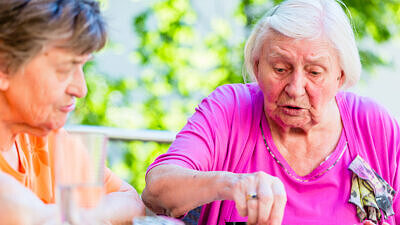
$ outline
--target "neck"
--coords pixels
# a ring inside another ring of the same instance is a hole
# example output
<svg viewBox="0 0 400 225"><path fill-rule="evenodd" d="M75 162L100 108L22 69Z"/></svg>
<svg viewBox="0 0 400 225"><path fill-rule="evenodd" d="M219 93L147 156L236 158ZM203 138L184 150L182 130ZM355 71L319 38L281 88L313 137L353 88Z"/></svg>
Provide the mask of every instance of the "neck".
<svg viewBox="0 0 400 225"><path fill-rule="evenodd" d="M275 143L276 143L288 151L296 151L296 155L300 153L299 150L302 149L305 151L313 151L317 149L321 149L321 146L329 152L334 149L340 137L342 129L342 125L339 110L337 106L336 101L331 102L328 107L328 108L318 123L314 125L310 125L306 127L291 127L289 128L280 126L271 119L267 117L269 123L271 128L271 133Z"/></svg>
<svg viewBox="0 0 400 225"><path fill-rule="evenodd" d="M15 140L16 134L13 134L10 130L6 129L2 129L4 128L0 126L0 152L5 152L11 150L14 142Z"/></svg>
<svg viewBox="0 0 400 225"><path fill-rule="evenodd" d="M7 98L5 92L0 92L0 151L4 152L9 150L12 149L12 146L15 140L16 135L16 131L14 131L12 127L13 121L16 121L17 115L16 115L12 112L11 107Z"/></svg>
<svg viewBox="0 0 400 225"><path fill-rule="evenodd" d="M4 92L0 92L0 151L9 151L12 147L15 140L16 135L20 133L27 133L38 136L42 136L46 135L48 131L43 129L36 128L28 125L24 121L19 115L13 108L6 97Z"/></svg>
<svg viewBox="0 0 400 225"><path fill-rule="evenodd" d="M329 155L336 149L342 130L342 125L339 110L335 102L335 107L327 109L328 113L323 117L327 119L308 129L292 128L294 129L283 129L280 127L270 119L268 119L271 129L271 135L278 150L297 175L304 176L310 173L322 163L326 158Z"/></svg>

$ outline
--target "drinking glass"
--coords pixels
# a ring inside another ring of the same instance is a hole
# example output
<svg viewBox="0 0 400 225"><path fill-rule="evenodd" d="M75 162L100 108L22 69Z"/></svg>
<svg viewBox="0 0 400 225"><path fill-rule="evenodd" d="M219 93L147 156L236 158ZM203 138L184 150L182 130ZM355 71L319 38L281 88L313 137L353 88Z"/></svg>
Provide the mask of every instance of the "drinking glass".
<svg viewBox="0 0 400 225"><path fill-rule="evenodd" d="M104 176L104 172L107 143L107 139L106 135L101 133L85 132L70 131L61 138L56 139L55 158L56 197L56 201L59 207L60 219L61 224L65 225L86 224L99 224L99 221L96 221L96 216L89 219L83 215L91 215L89 212L94 210L98 205L103 195Z"/></svg>

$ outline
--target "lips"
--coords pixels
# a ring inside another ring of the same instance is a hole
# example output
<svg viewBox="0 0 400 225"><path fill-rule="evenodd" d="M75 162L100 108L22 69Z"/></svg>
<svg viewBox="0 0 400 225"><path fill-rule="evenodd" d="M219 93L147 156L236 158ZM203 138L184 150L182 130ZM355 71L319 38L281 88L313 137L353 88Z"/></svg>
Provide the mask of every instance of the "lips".
<svg viewBox="0 0 400 225"><path fill-rule="evenodd" d="M283 107L291 109L303 109L303 107L298 106L287 105L283 106Z"/></svg>
<svg viewBox="0 0 400 225"><path fill-rule="evenodd" d="M303 112L307 109L305 108L300 106L294 105L284 105L280 106L283 112L288 115L291 116L297 116L303 114Z"/></svg>
<svg viewBox="0 0 400 225"><path fill-rule="evenodd" d="M75 103L70 103L72 104L66 105L61 107L61 111L67 113L68 113L74 110L75 108Z"/></svg>

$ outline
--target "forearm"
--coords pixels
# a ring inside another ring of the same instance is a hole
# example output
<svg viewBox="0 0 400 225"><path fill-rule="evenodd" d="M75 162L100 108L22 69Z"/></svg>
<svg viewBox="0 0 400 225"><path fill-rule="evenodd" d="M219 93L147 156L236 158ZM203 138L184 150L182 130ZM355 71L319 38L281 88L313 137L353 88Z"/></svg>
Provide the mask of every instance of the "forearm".
<svg viewBox="0 0 400 225"><path fill-rule="evenodd" d="M235 178L232 173L219 171L205 172L197 171L184 168L174 165L160 165L151 170L146 177L146 186L142 194L142 198L147 207L148 207L158 214L164 214L175 217L178 217L183 215L190 210L197 207L213 201L225 199L231 199L228 193L233 183L231 180Z"/></svg>
<svg viewBox="0 0 400 225"><path fill-rule="evenodd" d="M136 191L133 187L128 184L124 182L119 191L110 193L104 196L103 200L102 200L100 209L101 217L106 221L117 224L122 222L131 221L134 217L141 216L145 216L145 208L143 203Z"/></svg>
<svg viewBox="0 0 400 225"><path fill-rule="evenodd" d="M5 224L29 224L34 225L45 224L51 221L56 221L56 207L53 205L47 205L40 200L35 194L28 189L23 186L19 183L13 178L7 174L0 172L0 221Z"/></svg>

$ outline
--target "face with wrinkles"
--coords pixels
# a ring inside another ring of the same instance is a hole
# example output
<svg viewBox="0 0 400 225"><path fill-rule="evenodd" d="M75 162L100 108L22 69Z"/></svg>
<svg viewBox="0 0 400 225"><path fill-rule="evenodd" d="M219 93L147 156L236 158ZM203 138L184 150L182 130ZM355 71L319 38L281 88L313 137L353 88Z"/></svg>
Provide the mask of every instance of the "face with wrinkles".
<svg viewBox="0 0 400 225"><path fill-rule="evenodd" d="M66 50L53 47L49 47L36 56L14 74L5 74L1 75L1 95L6 101L12 117L7 120L41 130L45 134L52 130L62 127L66 121L68 113L74 109L75 105L75 98L85 97L87 90L82 68L91 55L78 55Z"/></svg>
<svg viewBox="0 0 400 225"><path fill-rule="evenodd" d="M264 95L264 108L267 118L275 123L280 127L284 129L297 128L305 130L311 128L325 120L329 119L330 111L335 103L335 96L343 83L344 79L343 73L340 66L337 51L333 48L331 43L324 37L312 39L293 39L280 34L276 32L270 32L263 42L259 55L254 64L254 70L259 85Z"/></svg>

